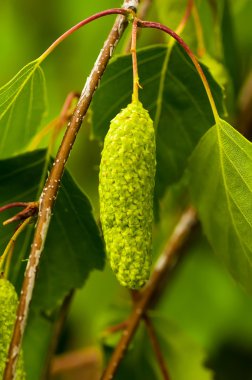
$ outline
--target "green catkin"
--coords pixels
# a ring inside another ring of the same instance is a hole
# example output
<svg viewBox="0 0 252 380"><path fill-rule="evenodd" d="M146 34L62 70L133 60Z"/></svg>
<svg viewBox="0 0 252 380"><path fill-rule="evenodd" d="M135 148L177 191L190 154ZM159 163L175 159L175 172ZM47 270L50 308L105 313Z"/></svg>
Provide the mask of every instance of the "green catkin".
<svg viewBox="0 0 252 380"><path fill-rule="evenodd" d="M16 311L18 304L18 298L15 289L11 283L7 279L0 277L0 379L4 378L3 377L9 347L13 331L15 319L16 319ZM15 380L25 380L26 376L25 374L23 360L21 354L17 364Z"/></svg>
<svg viewBox="0 0 252 380"><path fill-rule="evenodd" d="M155 133L152 121L141 103L137 101L130 104L124 109L111 121L110 128L105 138L100 167L99 184L100 208L101 221L106 247L106 252L112 268L121 285L133 289L141 288L149 278L151 263L152 230L153 216L153 195L156 164L155 143Z"/></svg>

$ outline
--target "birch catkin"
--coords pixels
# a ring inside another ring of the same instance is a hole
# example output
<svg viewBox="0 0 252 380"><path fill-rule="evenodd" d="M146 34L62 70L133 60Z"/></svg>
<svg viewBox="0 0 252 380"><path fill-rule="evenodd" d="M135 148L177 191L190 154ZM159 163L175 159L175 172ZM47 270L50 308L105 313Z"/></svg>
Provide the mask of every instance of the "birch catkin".
<svg viewBox="0 0 252 380"><path fill-rule="evenodd" d="M105 241L107 254L112 268L121 284L132 289L137 289L143 286L149 277L151 264L151 257L153 210L153 195L156 163L155 148L155 134L152 121L140 102L133 102L124 109L111 121L110 128L105 138L100 167L99 185L100 207L101 222Z"/></svg>
<svg viewBox="0 0 252 380"><path fill-rule="evenodd" d="M8 353L9 346L13 332L14 324L16 317L16 311L18 304L18 298L15 290L12 284L6 279L0 277L0 379L4 378L3 377L5 367ZM26 378L23 363L22 354L18 361L16 371L15 380L25 380Z"/></svg>

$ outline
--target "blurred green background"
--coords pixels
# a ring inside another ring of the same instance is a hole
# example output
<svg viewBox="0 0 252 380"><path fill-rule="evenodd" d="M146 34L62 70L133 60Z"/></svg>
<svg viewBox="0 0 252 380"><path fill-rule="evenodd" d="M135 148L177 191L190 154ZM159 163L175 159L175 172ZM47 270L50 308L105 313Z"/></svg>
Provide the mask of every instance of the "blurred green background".
<svg viewBox="0 0 252 380"><path fill-rule="evenodd" d="M252 380L252 299L234 282L216 259L203 236L198 243L192 242L190 249L170 287L164 295L158 308L159 312L173 320L200 345L208 352L208 364L216 369L216 380ZM59 1L0 0L0 46L1 56L0 85L4 84L23 66L37 57L60 35L71 26L90 15L106 8L117 7L121 5L117 0L108 0L87 2L78 0ZM48 111L44 125L58 114L69 91L81 91L104 40L113 23L114 17L98 20L75 33L54 52L42 65L46 77L48 96ZM127 309L129 301L127 292L118 286L109 268L105 272L94 272L82 290L78 291L74 300L59 350L69 350L97 344L99 336L110 314L121 304ZM100 146L96 141L90 141L90 127L87 122L86 128L82 128L70 158L68 166L76 180L92 201L97 216L98 210L97 182ZM252 0L237 0L230 3L233 16L238 57L243 78L247 78L251 70L251 54L252 32L251 28L252 10ZM164 210L174 213L175 217L160 224L161 231L165 235L171 230L178 210L174 209L172 196L168 194L163 205ZM154 32L144 32L139 42L139 46L162 41L161 35ZM156 18L158 11L154 5L147 19ZM116 51L121 52L123 44L122 40Z"/></svg>

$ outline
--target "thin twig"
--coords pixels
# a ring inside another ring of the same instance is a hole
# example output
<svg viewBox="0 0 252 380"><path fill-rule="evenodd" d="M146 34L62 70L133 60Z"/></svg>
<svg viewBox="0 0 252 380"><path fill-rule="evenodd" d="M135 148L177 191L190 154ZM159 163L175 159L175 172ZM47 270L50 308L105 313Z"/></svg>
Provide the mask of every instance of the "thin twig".
<svg viewBox="0 0 252 380"><path fill-rule="evenodd" d="M40 200L40 206L37 224L22 287L14 330L9 350L7 363L5 369L3 380L10 380L14 379L16 365L21 346L29 308L35 282L36 273L44 246L51 218L52 212L65 166L76 137L89 106L93 95L103 74L115 47L119 40L127 24L126 17L119 15L117 19L95 63L90 75L87 80L75 110L69 126L65 134L52 168L41 195ZM139 0L125 0L123 6L124 9L133 8L137 9Z"/></svg>
<svg viewBox="0 0 252 380"><path fill-rule="evenodd" d="M57 135L61 129L65 125L72 115L72 103L74 99L78 99L80 96L80 94L76 92L70 92L67 96L64 103L59 116L58 116L54 119L48 124L43 127L34 137L29 144L27 148L27 150L35 150L38 146L44 136L45 137L52 130L53 130L50 144L53 148L53 144L56 139ZM49 151L51 148L50 146Z"/></svg>
<svg viewBox="0 0 252 380"><path fill-rule="evenodd" d="M79 369L83 369L91 366L99 368L101 364L101 354L97 348L87 348L85 349L71 352L56 356L53 361L52 367L50 372L51 376L54 376Z"/></svg>
<svg viewBox="0 0 252 380"><path fill-rule="evenodd" d="M0 257L0 272L1 270L3 265L6 258L7 258L8 254L13 248L18 237L25 228L30 222L32 218L32 216L31 216L26 219L26 220L22 222L16 230L15 232L10 239L3 253Z"/></svg>
<svg viewBox="0 0 252 380"><path fill-rule="evenodd" d="M21 221L26 219L30 217L36 217L38 213L38 210L39 206L38 202L28 202L27 201L26 206L23 210L12 217L4 221L3 224L5 226L8 224L18 221ZM21 205L21 202L20 203Z"/></svg>
<svg viewBox="0 0 252 380"><path fill-rule="evenodd" d="M49 348L47 350L47 358L45 366L44 364L44 369L42 379L43 379L47 380L52 370L53 363L52 358L55 353L61 333L66 321L67 316L70 308L74 293L73 289L65 298L60 309L59 313L59 317L58 317L54 326L53 336L51 340Z"/></svg>
<svg viewBox="0 0 252 380"><path fill-rule="evenodd" d="M68 120L69 111L71 107L72 103L74 99L79 99L80 95L80 93L75 91L73 91L69 93L66 98L60 113L59 118L61 120L62 124Z"/></svg>
<svg viewBox="0 0 252 380"><path fill-rule="evenodd" d="M175 31L179 36L183 31L191 14L193 6L194 6L194 0L188 0L184 15L183 16L180 22Z"/></svg>
<svg viewBox="0 0 252 380"><path fill-rule="evenodd" d="M127 327L128 321L126 321L128 320L124 321L115 325L113 325L107 328L102 332L101 336L104 337L105 337L109 335L123 330Z"/></svg>
<svg viewBox="0 0 252 380"><path fill-rule="evenodd" d="M140 19L144 19L146 16L153 2L153 0L142 0L139 8L138 16Z"/></svg>
<svg viewBox="0 0 252 380"><path fill-rule="evenodd" d="M238 127L238 129L248 140L252 141L252 71L251 71L244 83L240 91L239 100L239 110L238 119L236 123Z"/></svg>
<svg viewBox="0 0 252 380"><path fill-rule="evenodd" d="M20 207L28 207L26 206L30 203L26 202L12 202L14 203L10 203L1 207L0 208L0 212L3 212L11 208Z"/></svg>
<svg viewBox="0 0 252 380"><path fill-rule="evenodd" d="M128 320L128 324L124 331L120 340L114 351L106 368L102 376L102 380L112 380L119 365L135 333L141 319L144 315L154 296L159 284L168 274L178 260L183 249L193 229L197 223L197 218L196 211L192 208L190 208L185 211L174 230L173 233L166 246L163 253L158 260L150 279L141 293L141 297L136 302L134 306L133 311Z"/></svg>
<svg viewBox="0 0 252 380"><path fill-rule="evenodd" d="M203 30L199 14L196 4L194 4L193 9L193 17L195 26L195 30L197 38L198 47L197 48L197 54L199 58L203 57L206 51L205 45L204 38Z"/></svg>
<svg viewBox="0 0 252 380"><path fill-rule="evenodd" d="M155 332L152 322L147 313L148 312L145 312L142 317L143 320L145 324L147 332L155 354L161 372L163 376L164 380L170 380L170 379L167 367L163 356L162 351L157 338ZM137 303L141 295L141 292L133 290L130 290L130 294L134 305L135 304ZM125 323L125 328L129 322L127 319L124 323Z"/></svg>
<svg viewBox="0 0 252 380"><path fill-rule="evenodd" d="M162 353L161 348L157 339L154 328L150 319L147 314L144 314L142 318L144 320L149 337L160 368L161 372L163 376L164 380L170 380L170 379L165 361ZM102 337L106 337L106 336L126 329L129 322L130 321L126 320L116 325L112 326L111 326L105 330L102 334ZM140 293L141 292L136 292L130 291L133 303L134 303L138 300L135 296L135 295Z"/></svg>
<svg viewBox="0 0 252 380"><path fill-rule="evenodd" d="M68 94L67 98L66 98L63 106L57 121L53 130L49 145L49 151L52 151L60 131L66 124L71 118L72 114L73 108L71 110L73 100L77 101L80 97L80 93L74 92L72 92Z"/></svg>
<svg viewBox="0 0 252 380"><path fill-rule="evenodd" d="M157 361L159 365L164 380L171 380L168 371L162 352L152 323L149 317L148 317L146 313L144 316L144 320L147 331L153 348L153 350L156 356Z"/></svg>

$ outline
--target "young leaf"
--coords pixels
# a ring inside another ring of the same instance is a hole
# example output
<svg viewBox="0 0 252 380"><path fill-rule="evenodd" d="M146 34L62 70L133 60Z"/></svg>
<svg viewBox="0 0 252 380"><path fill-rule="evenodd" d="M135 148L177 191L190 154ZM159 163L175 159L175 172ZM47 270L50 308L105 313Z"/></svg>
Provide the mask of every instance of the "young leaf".
<svg viewBox="0 0 252 380"><path fill-rule="evenodd" d="M45 82L44 75L41 68L40 68L38 60L31 62L21 69L7 84L0 88L0 158L4 158L9 157L18 152L22 151L30 140L35 134L39 126L44 113L46 104L45 95Z"/></svg>
<svg viewBox="0 0 252 380"><path fill-rule="evenodd" d="M211 109L203 86L193 65L181 48L175 45L171 51L166 46L158 45L139 50L138 55L138 63L140 80L143 90L140 94L141 100L145 108L149 111L157 130L157 165L156 188L158 195L162 196L166 186L180 178L185 168L188 156L191 154L199 139L214 122ZM108 66L100 86L93 99L93 132L96 137L104 138L108 129L110 121L122 108L130 102L132 90L131 75L132 75L131 56L123 56L116 59ZM207 77L217 103L218 108L222 113L222 90L206 70Z"/></svg>
<svg viewBox="0 0 252 380"><path fill-rule="evenodd" d="M66 170L62 181L47 239L34 291L33 306L42 309L52 309L61 303L65 295L72 289L82 285L92 269L102 269L104 262L103 246L98 229L93 217L90 203ZM47 154L46 150L41 150L0 161L0 183L1 203L5 204L18 200L28 201L37 199L49 167ZM27 264L20 261L29 255L32 232L29 228L19 240L15 248L10 274L10 278L19 288L23 275L23 267ZM2 253L7 239L4 235L5 231L2 227L1 232L0 249ZM1 219L8 217L7 213L1 214ZM17 276L19 272L19 279L17 284Z"/></svg>
<svg viewBox="0 0 252 380"><path fill-rule="evenodd" d="M217 124L208 131L203 137L194 152L190 160L190 183L193 202L197 208L207 237L217 254L224 262L235 279L241 283L246 289L252 291L251 274L252 276L252 170L252 144L248 141L228 124L221 119Z"/></svg>

